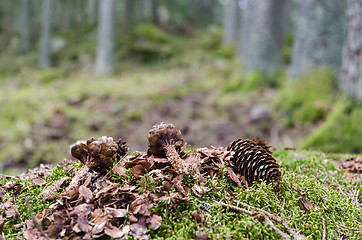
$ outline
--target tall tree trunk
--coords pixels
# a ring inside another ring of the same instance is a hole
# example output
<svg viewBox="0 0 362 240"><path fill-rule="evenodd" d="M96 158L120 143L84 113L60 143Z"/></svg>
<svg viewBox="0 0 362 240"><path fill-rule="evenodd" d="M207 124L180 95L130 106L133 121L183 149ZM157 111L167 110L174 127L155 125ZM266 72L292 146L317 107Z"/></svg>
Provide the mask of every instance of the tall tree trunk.
<svg viewBox="0 0 362 240"><path fill-rule="evenodd" d="M99 11L98 34L98 46L95 67L95 72L99 75L105 76L113 73L114 63L114 11L113 13L114 5L114 0L100 0L99 3Z"/></svg>
<svg viewBox="0 0 362 240"><path fill-rule="evenodd" d="M283 19L285 7L286 0L249 0L242 13L242 25L239 49L239 56L244 62L244 67L246 71L259 70L268 73L272 73L281 68L282 66L282 56L281 51L284 35L284 26Z"/></svg>
<svg viewBox="0 0 362 240"><path fill-rule="evenodd" d="M53 0L43 0L42 3L42 22L41 31L40 50L39 67L42 68L47 68L51 66L51 50L52 28L52 16L53 4Z"/></svg>
<svg viewBox="0 0 362 240"><path fill-rule="evenodd" d="M21 26L21 49L20 49L22 53L25 53L29 51L31 46L31 5L30 0L22 0L22 14L21 19L22 17Z"/></svg>
<svg viewBox="0 0 362 240"><path fill-rule="evenodd" d="M150 19L151 14L152 10L152 5L150 0L142 0L141 13L142 11L142 18L143 20L147 20Z"/></svg>
<svg viewBox="0 0 362 240"><path fill-rule="evenodd" d="M96 22L97 11L98 1L96 0L88 0L87 3L87 7L86 5L87 11L87 21L90 25L91 24Z"/></svg>
<svg viewBox="0 0 362 240"><path fill-rule="evenodd" d="M236 42L238 38L238 36L239 22L240 18L238 13L241 12L239 8L239 0L226 0L224 8L224 27L223 42L225 44L231 44Z"/></svg>
<svg viewBox="0 0 362 240"><path fill-rule="evenodd" d="M134 6L135 0L125 0L125 14L124 14L126 19L125 20L126 24L127 22L127 27L129 27L133 25L135 19L134 18Z"/></svg>
<svg viewBox="0 0 362 240"><path fill-rule="evenodd" d="M342 49L345 23L345 12L344 10L346 5L345 1L337 0L304 0L299 2L299 15L296 28L292 54L292 61L290 71L290 78L292 81L304 74L316 68L320 68L327 67L333 70L337 75L340 69Z"/></svg>
<svg viewBox="0 0 362 240"><path fill-rule="evenodd" d="M342 90L343 90L349 95L353 97L356 101L362 102L362 0L348 0L347 21L347 35L343 51L341 78L340 86Z"/></svg>
<svg viewBox="0 0 362 240"><path fill-rule="evenodd" d="M159 1L157 0L151 0L152 2L152 21L155 25L159 25L159 16L158 11Z"/></svg>

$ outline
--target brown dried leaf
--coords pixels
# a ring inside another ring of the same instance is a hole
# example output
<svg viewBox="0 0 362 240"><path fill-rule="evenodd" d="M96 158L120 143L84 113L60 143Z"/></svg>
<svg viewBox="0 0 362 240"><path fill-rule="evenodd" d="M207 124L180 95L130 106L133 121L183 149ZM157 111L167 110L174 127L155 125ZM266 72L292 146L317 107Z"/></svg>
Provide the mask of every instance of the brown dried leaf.
<svg viewBox="0 0 362 240"><path fill-rule="evenodd" d="M118 228L111 225L107 225L104 230L104 233L112 238L121 238L124 234L122 230Z"/></svg>
<svg viewBox="0 0 362 240"><path fill-rule="evenodd" d="M161 226L162 222L162 217L155 214L153 214L147 219L147 223L150 224L150 228L153 230L155 230L159 228Z"/></svg>
<svg viewBox="0 0 362 240"><path fill-rule="evenodd" d="M34 179L33 178L33 182L38 185L40 185L40 186L45 184L47 182L45 180L39 177Z"/></svg>
<svg viewBox="0 0 362 240"><path fill-rule="evenodd" d="M63 225L57 224L53 224L49 226L48 227L46 232L49 237L53 238L57 238L60 235L61 231L66 227Z"/></svg>
<svg viewBox="0 0 362 240"><path fill-rule="evenodd" d="M306 215L309 212L307 211L313 210L311 209L318 210L320 209L313 204L304 198L302 197L300 197L299 200L302 205L303 209Z"/></svg>
<svg viewBox="0 0 362 240"><path fill-rule="evenodd" d="M5 217L8 218L17 217L15 216L19 215L18 208L20 208L16 205L11 205L5 208Z"/></svg>
<svg viewBox="0 0 362 240"><path fill-rule="evenodd" d="M126 168L125 168L122 166L117 166L113 167L113 172L117 173L118 175L123 176L126 174Z"/></svg>
<svg viewBox="0 0 362 240"><path fill-rule="evenodd" d="M86 203L89 203L92 198L93 198L93 194L91 190L90 190L86 187L83 185L79 187L79 193L80 197L83 197L84 198Z"/></svg>
<svg viewBox="0 0 362 240"><path fill-rule="evenodd" d="M125 209L115 209L117 208L106 207L105 210L105 212L112 215L113 217L118 218L122 218L126 217L127 213L127 210Z"/></svg>
<svg viewBox="0 0 362 240"><path fill-rule="evenodd" d="M105 226L108 222L108 216L104 216L106 217L97 218L94 222L95 225L94 226L92 230L93 235L94 234L97 234L103 231L105 227Z"/></svg>
<svg viewBox="0 0 362 240"><path fill-rule="evenodd" d="M137 165L132 168L132 172L135 178L137 179L143 176L144 176L145 172L145 167L142 165Z"/></svg>
<svg viewBox="0 0 362 240"><path fill-rule="evenodd" d="M196 232L196 239L199 240L205 240L209 239L209 233L205 232Z"/></svg>
<svg viewBox="0 0 362 240"><path fill-rule="evenodd" d="M341 166L342 170L348 170L349 172L358 173L362 173L362 158L358 157L355 157L348 159L345 161L341 163L340 164L340 168Z"/></svg>
<svg viewBox="0 0 362 240"><path fill-rule="evenodd" d="M80 229L84 232L86 233L91 231L92 229L92 227L88 224L88 220L85 215L82 214L78 216L77 220L77 224L78 224Z"/></svg>
<svg viewBox="0 0 362 240"><path fill-rule="evenodd" d="M139 221L138 223L134 223L130 225L130 230L136 238L137 237L141 237L146 234L147 230L146 226L144 225L145 224Z"/></svg>
<svg viewBox="0 0 362 240"><path fill-rule="evenodd" d="M232 169L233 168L227 167L227 172L228 170L229 175L231 178L238 186L239 187L240 187L241 189L242 185L238 177L234 172Z"/></svg>
<svg viewBox="0 0 362 240"><path fill-rule="evenodd" d="M203 191L201 187L199 185L195 184L192 188L192 190L195 195L199 197L202 197L203 193Z"/></svg>

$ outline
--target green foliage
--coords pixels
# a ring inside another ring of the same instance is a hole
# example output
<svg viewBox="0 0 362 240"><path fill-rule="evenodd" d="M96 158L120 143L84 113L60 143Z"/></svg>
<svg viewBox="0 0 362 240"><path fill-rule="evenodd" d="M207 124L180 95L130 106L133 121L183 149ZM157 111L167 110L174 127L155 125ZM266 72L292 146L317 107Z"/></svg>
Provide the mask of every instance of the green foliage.
<svg viewBox="0 0 362 240"><path fill-rule="evenodd" d="M294 40L294 34L292 33L290 33L285 37L284 42L282 49L283 62L286 64L290 64L292 56L292 47Z"/></svg>
<svg viewBox="0 0 362 240"><path fill-rule="evenodd" d="M293 83L287 83L276 102L274 107L284 109L290 117L290 121L289 124L309 124L325 118L333 103L334 95L336 91L337 80L333 73L326 69L322 69L318 70L315 70L307 74L302 76Z"/></svg>
<svg viewBox="0 0 362 240"><path fill-rule="evenodd" d="M328 116L326 120L317 130L312 133L301 143L301 147L309 149L318 149L329 152L346 152L357 153L361 152L362 146L360 139L362 135L361 123L362 115L362 105L354 105L344 101L340 100L335 105L332 112Z"/></svg>
<svg viewBox="0 0 362 240"><path fill-rule="evenodd" d="M222 45L218 48L216 52L216 56L225 58L230 59L234 58L236 54L236 50L237 50L235 45L229 44L231 45Z"/></svg>
<svg viewBox="0 0 362 240"><path fill-rule="evenodd" d="M268 80L265 74L260 71L255 70L247 74L245 78L243 83L242 90L246 92L252 90L258 90L266 88L268 85Z"/></svg>
<svg viewBox="0 0 362 240"><path fill-rule="evenodd" d="M126 40L128 43L128 50L123 47L123 52L126 53L127 51L127 56L134 57L133 55L139 56L144 63L151 63L167 58L180 52L181 49L184 48L187 43L184 39L169 34L156 26L152 24L141 24L136 26L130 39Z"/></svg>
<svg viewBox="0 0 362 240"><path fill-rule="evenodd" d="M168 43L172 40L172 36L171 36L156 26L152 24L140 24L142 25L138 25L134 30L134 33L136 37L142 38L147 40L151 42L158 43Z"/></svg>
<svg viewBox="0 0 362 240"><path fill-rule="evenodd" d="M214 26L211 26L204 32L200 34L196 43L197 46L202 48L206 50L210 50L215 51L215 49L219 49L221 47L222 37L222 29L218 27Z"/></svg>

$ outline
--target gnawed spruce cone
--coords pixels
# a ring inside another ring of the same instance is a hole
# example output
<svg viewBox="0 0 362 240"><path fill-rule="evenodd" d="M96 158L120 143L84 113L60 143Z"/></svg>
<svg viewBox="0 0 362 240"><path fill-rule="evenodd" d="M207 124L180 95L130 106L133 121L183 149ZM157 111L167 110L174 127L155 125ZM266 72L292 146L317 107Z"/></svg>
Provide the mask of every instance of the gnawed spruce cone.
<svg viewBox="0 0 362 240"><path fill-rule="evenodd" d="M188 173L188 166L183 159L180 158L179 154L184 144L184 140L182 139L182 135L180 130L176 129L173 124L169 124L162 122L162 123L154 125L152 129L149 132L148 140L148 144L149 148L147 152L149 156L152 155L162 158L167 157L175 171L180 174L184 174Z"/></svg>
<svg viewBox="0 0 362 240"><path fill-rule="evenodd" d="M258 182L263 181L263 180L269 183L272 182L279 182L281 179L281 174L279 166L273 156L271 151L269 150L270 146L267 145L265 141L259 141L255 139L251 140L245 139L238 139L229 144L227 148L228 151L234 151L234 155L231 159L230 163L236 173L238 173L242 176L244 176L248 183L251 184L255 181Z"/></svg>
<svg viewBox="0 0 362 240"><path fill-rule="evenodd" d="M98 172L103 172L109 169L113 164L116 158L122 157L126 154L128 149L125 144L121 139L116 142L110 137L103 136L103 137L97 139L93 138L88 139L85 144L83 143L77 143L71 147L71 154L74 158L78 159L85 165L89 167L89 169L94 170Z"/></svg>

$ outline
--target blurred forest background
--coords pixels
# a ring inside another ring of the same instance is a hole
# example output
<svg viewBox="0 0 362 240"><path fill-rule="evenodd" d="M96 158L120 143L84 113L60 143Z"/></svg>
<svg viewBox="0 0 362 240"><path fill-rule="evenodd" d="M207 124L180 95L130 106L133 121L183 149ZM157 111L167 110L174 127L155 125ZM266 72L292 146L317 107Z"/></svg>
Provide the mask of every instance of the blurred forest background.
<svg viewBox="0 0 362 240"><path fill-rule="evenodd" d="M225 146L235 138L265 138L274 148L293 147L335 152L362 153L362 105L362 0L120 0L0 0L0 172L16 173L41 163L56 163L68 156L68 146L78 140L105 135L126 140L132 150L146 151L147 135L152 125L162 121L174 123L183 133L185 141L193 147Z"/></svg>

